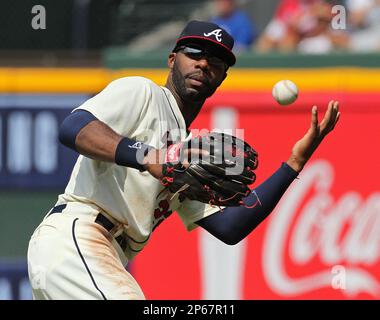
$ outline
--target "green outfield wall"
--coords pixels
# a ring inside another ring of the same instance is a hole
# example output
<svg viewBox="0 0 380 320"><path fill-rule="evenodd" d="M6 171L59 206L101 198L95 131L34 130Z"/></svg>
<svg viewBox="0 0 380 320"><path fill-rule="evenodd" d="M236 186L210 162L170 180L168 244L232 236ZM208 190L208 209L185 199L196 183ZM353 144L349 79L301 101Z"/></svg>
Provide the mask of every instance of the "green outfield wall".
<svg viewBox="0 0 380 320"><path fill-rule="evenodd" d="M53 206L56 201L59 191L39 192L28 191L13 191L15 192L0 191L1 216L0 239L0 258L3 257L11 258L16 257L26 257L27 247L29 239L33 231L42 219L48 210Z"/></svg>

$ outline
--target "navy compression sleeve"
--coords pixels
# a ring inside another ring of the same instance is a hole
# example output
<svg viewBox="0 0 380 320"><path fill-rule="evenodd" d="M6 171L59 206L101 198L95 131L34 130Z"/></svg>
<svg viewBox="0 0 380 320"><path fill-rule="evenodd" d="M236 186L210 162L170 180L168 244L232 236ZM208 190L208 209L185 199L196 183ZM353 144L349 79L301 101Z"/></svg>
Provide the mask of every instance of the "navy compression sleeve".
<svg viewBox="0 0 380 320"><path fill-rule="evenodd" d="M245 198L245 202L249 205L258 204L252 208L247 208L242 206L238 207L229 207L220 212L211 215L196 222L196 223L216 237L226 243L232 245L237 243L243 239L263 221L273 210L293 180L297 177L298 173L284 162L279 169L271 176L254 190L249 196Z"/></svg>
<svg viewBox="0 0 380 320"><path fill-rule="evenodd" d="M76 138L79 131L83 128L89 123L97 119L93 114L87 111L78 109L65 118L60 128L59 133L59 141L64 145L76 151L77 151L75 143Z"/></svg>

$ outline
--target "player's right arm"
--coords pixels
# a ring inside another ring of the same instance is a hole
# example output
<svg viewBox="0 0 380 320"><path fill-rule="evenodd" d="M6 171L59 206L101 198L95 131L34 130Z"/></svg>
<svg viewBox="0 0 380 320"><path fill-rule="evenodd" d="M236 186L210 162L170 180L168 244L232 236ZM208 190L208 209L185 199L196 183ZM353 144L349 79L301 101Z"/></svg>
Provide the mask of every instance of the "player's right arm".
<svg viewBox="0 0 380 320"><path fill-rule="evenodd" d="M60 128L59 137L61 143L89 158L96 160L114 163L120 165L137 169L141 171L148 170L155 178L160 178L162 174L162 166L155 159L160 156L162 152L132 138L138 124L149 116L148 102L151 98L152 92L152 83L147 79L139 77L128 77L116 80L110 83L106 88L73 111L63 122Z"/></svg>
<svg viewBox="0 0 380 320"><path fill-rule="evenodd" d="M162 167L158 158L162 157L163 151L161 151L132 139L123 136L117 133L106 124L98 119L91 113L85 110L79 109L69 115L63 122L60 128L59 135L59 139L61 143L85 156L95 160L110 162L137 169L141 171L148 170L155 178L161 178L162 174ZM136 150L136 142L141 148Z"/></svg>
<svg viewBox="0 0 380 320"><path fill-rule="evenodd" d="M62 123L59 134L59 139L62 144L90 158L97 160L109 162L114 162L117 147L123 137L117 133L104 123L99 120L90 112L83 110L77 110L68 116Z"/></svg>

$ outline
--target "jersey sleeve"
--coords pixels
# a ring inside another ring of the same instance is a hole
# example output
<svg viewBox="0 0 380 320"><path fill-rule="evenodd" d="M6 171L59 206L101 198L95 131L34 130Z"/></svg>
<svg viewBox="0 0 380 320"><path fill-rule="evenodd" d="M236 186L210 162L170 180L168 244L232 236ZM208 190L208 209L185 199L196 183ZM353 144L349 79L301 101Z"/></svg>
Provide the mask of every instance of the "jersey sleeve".
<svg viewBox="0 0 380 320"><path fill-rule="evenodd" d="M80 109L88 111L101 121L105 123L120 135L129 136L133 132L137 125L147 113L149 103L152 98L151 81L141 77L125 77L112 82L104 89L99 93L72 111Z"/></svg>
<svg viewBox="0 0 380 320"><path fill-rule="evenodd" d="M185 199L181 204L177 210L177 212L180 218L188 231L192 231L194 229L198 226L195 222L212 214L216 213L220 211L221 207L216 206L212 206L208 204L202 203L198 201L188 200L190 199Z"/></svg>

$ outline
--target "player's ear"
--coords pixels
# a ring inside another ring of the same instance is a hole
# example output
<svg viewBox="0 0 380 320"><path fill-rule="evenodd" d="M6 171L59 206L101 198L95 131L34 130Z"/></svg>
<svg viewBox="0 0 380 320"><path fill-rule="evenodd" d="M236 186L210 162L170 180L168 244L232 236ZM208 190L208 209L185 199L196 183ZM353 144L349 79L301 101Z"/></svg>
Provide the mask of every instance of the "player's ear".
<svg viewBox="0 0 380 320"><path fill-rule="evenodd" d="M172 69L173 67L176 56L176 53L173 52L169 54L168 61L167 63L169 68Z"/></svg>

